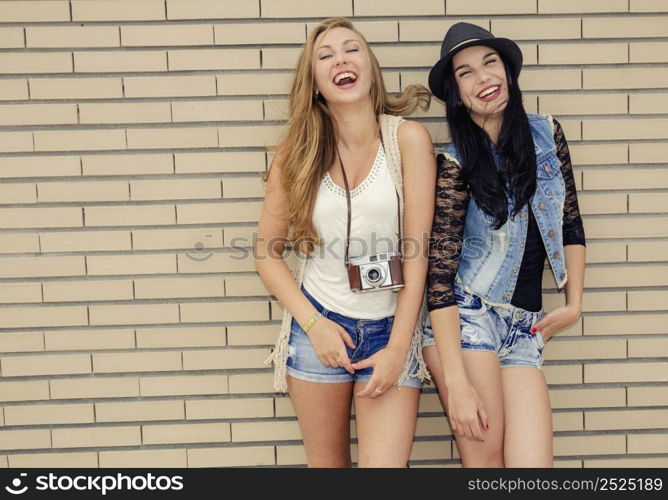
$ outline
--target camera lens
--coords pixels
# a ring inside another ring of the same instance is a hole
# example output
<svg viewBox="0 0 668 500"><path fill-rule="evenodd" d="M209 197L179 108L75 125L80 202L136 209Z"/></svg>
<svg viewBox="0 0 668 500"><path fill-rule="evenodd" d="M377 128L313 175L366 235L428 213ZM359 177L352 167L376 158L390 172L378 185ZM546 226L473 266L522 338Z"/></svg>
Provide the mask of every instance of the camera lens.
<svg viewBox="0 0 668 500"><path fill-rule="evenodd" d="M370 283L375 283L381 280L382 276L382 272L379 268L374 266L368 269L366 275L367 281L372 282Z"/></svg>

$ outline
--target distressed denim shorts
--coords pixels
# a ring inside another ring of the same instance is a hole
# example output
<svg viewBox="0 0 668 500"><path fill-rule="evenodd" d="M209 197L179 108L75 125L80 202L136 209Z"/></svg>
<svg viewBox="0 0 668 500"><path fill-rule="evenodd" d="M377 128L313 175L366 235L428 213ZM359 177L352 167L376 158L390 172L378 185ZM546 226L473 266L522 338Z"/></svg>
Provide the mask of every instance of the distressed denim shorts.
<svg viewBox="0 0 668 500"><path fill-rule="evenodd" d="M298 379L313 382L326 383L369 382L374 368L366 368L358 370L351 374L341 367L331 367L323 365L319 359L307 335L293 317L291 327L287 365L287 373L291 376ZM352 349L346 345L348 355L352 363L366 359L386 346L389 340L394 320L394 316L373 320L351 318L328 310L320 304L302 287L302 291L315 308L326 318L343 327L351 337L356 348ZM413 356L410 372L406 380L400 386L421 388L421 381L417 378L418 366L417 359Z"/></svg>
<svg viewBox="0 0 668 500"><path fill-rule="evenodd" d="M543 317L543 311L532 312L512 306L506 307L493 306L486 303L479 296L466 292L459 284L455 284L455 294L460 316L461 338L461 349L477 350L492 352L498 355L501 367L520 366L532 366L542 369L543 360L542 355L544 344L540 330L535 335L530 332L531 327ZM423 347L435 345L429 317L427 317L423 335Z"/></svg>

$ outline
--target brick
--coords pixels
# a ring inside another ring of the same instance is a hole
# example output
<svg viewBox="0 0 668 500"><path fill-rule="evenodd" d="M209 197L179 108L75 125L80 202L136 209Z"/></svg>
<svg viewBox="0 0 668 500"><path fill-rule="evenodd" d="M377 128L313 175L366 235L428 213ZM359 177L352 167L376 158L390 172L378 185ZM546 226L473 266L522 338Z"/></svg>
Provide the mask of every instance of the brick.
<svg viewBox="0 0 668 500"><path fill-rule="evenodd" d="M225 228L225 246L232 246L237 248L242 247L251 248L257 231L257 226L237 227L233 227Z"/></svg>
<svg viewBox="0 0 668 500"><path fill-rule="evenodd" d="M220 153L216 152L208 153L204 152L194 153L177 153L175 155L176 173L200 173L245 172L264 172L266 162L264 153L258 152L230 152Z"/></svg>
<svg viewBox="0 0 668 500"><path fill-rule="evenodd" d="M663 261L668 260L668 243L664 242L640 242L629 244L628 248L629 262L638 262Z"/></svg>
<svg viewBox="0 0 668 500"><path fill-rule="evenodd" d="M214 37L216 45L227 45L258 44L262 45L271 44L304 43L306 36L305 24L301 23L272 23L250 24L244 23L242 24L230 24L214 25Z"/></svg>
<svg viewBox="0 0 668 500"><path fill-rule="evenodd" d="M84 258L79 256L61 257L37 256L39 257L27 257L5 258L0 259L0 276L7 278L16 277L62 276L85 275Z"/></svg>
<svg viewBox="0 0 668 500"><path fill-rule="evenodd" d="M271 47L262 49L262 67L266 69L293 69L296 67L301 50L296 48L274 48Z"/></svg>
<svg viewBox="0 0 668 500"><path fill-rule="evenodd" d="M31 429L29 430L0 430L0 449L7 450L21 450L45 448L51 448L51 437L49 429Z"/></svg>
<svg viewBox="0 0 668 500"><path fill-rule="evenodd" d="M524 19L493 19L491 22L491 30L495 36L509 38L513 40L536 40L559 39L579 39L581 36L581 23L579 18L565 19L545 18L547 19L533 19L529 22Z"/></svg>
<svg viewBox="0 0 668 500"><path fill-rule="evenodd" d="M272 99L270 100L265 100L263 104L264 108L264 120L287 120L289 115L289 104L288 100L284 99Z"/></svg>
<svg viewBox="0 0 668 500"><path fill-rule="evenodd" d="M662 162L665 155L666 148L665 144L659 143L648 143L646 144L630 144L629 147L630 161L633 163L658 163Z"/></svg>
<svg viewBox="0 0 668 500"><path fill-rule="evenodd" d="M616 459L584 460L584 468L614 468L657 468L661 467L663 468L668 467L668 459L664 458L635 458L623 459L620 458Z"/></svg>
<svg viewBox="0 0 668 500"><path fill-rule="evenodd" d="M582 19L583 27L583 38L623 38L646 37L657 37L668 36L668 17L646 16L624 16L622 17L586 18Z"/></svg>
<svg viewBox="0 0 668 500"><path fill-rule="evenodd" d="M116 52L108 51L96 51L74 52L74 71L84 73L105 72L128 72L151 71L165 71L168 69L166 52L158 50L148 50L146 51L120 51Z"/></svg>
<svg viewBox="0 0 668 500"><path fill-rule="evenodd" d="M651 94L631 94L629 98L630 114L657 114L668 113L668 93L655 93ZM633 145L636 146L660 146L666 147L662 145L657 145L649 144L647 145Z"/></svg>
<svg viewBox="0 0 668 500"><path fill-rule="evenodd" d="M198 49L196 50L169 50L168 55L169 67L170 71L199 70L219 70L242 69L260 69L260 51L256 49Z"/></svg>
<svg viewBox="0 0 668 500"><path fill-rule="evenodd" d="M85 207L86 226L126 226L130 221L132 226L155 225L161 225L176 224L175 215L173 205L144 205L140 206L121 206L99 207Z"/></svg>
<svg viewBox="0 0 668 500"><path fill-rule="evenodd" d="M398 16L445 15L445 3L439 0L413 0L410 4L398 1L388 1L380 3L373 0L356 0L354 3L354 12L356 16Z"/></svg>
<svg viewBox="0 0 668 500"><path fill-rule="evenodd" d="M274 345L278 335L279 325L258 325L256 326L228 326L228 342L230 346Z"/></svg>
<svg viewBox="0 0 668 500"><path fill-rule="evenodd" d="M273 417L273 399L245 398L240 399L236 399L214 400L210 399L204 400L186 400L186 410L187 420L210 419L217 419L254 418ZM268 424L266 422L260 425L253 423L253 426L258 430Z"/></svg>
<svg viewBox="0 0 668 500"><path fill-rule="evenodd" d="M274 404L275 406L276 417L295 417L296 415L293 407L289 397L277 397Z"/></svg>
<svg viewBox="0 0 668 500"><path fill-rule="evenodd" d="M33 203L37 202L35 185L27 183L21 184L14 183L9 185L0 185L0 195L1 199L0 203L4 204L27 203Z"/></svg>
<svg viewBox="0 0 668 500"><path fill-rule="evenodd" d="M96 448L110 446L136 446L141 444L141 434L139 426L93 426L89 427L69 428L55 428L51 430L52 435L53 447L58 448L95 447Z"/></svg>
<svg viewBox="0 0 668 500"><path fill-rule="evenodd" d="M42 332L15 332L13 333L0 333L0 352L6 352L10 353L44 351L44 341Z"/></svg>
<svg viewBox="0 0 668 500"><path fill-rule="evenodd" d="M609 411L585 413L585 429L590 430L633 429L665 428L665 424L668 414L668 410L657 410L645 409L643 410Z"/></svg>
<svg viewBox="0 0 668 500"><path fill-rule="evenodd" d="M120 46L118 28L114 26L50 26L46 27L26 27L26 46L29 48L58 48L91 47L116 47Z"/></svg>
<svg viewBox="0 0 668 500"><path fill-rule="evenodd" d="M549 348L546 347L545 360L573 360L596 359L615 359L626 358L626 340L578 340L568 341L559 339L554 341L549 341Z"/></svg>
<svg viewBox="0 0 668 500"><path fill-rule="evenodd" d="M19 104L15 105L0 105L0 125L42 125L65 124L77 124L77 113L76 104Z"/></svg>
<svg viewBox="0 0 668 500"><path fill-rule="evenodd" d="M530 68L526 68L520 76L520 86L525 91L556 90L569 90L581 88L581 71L572 69L560 70L541 70Z"/></svg>
<svg viewBox="0 0 668 500"><path fill-rule="evenodd" d="M4 23L17 22L27 22L70 21L69 1L56 1L52 0L44 1L36 1L4 1L0 3L0 18Z"/></svg>
<svg viewBox="0 0 668 500"><path fill-rule="evenodd" d="M624 12L628 11L628 0L590 0L583 2L576 0L538 0L538 13L544 14L571 13L581 14L586 13L601 13Z"/></svg>
<svg viewBox="0 0 668 500"><path fill-rule="evenodd" d="M630 0L629 8L630 12L668 12L668 6L661 0Z"/></svg>
<svg viewBox="0 0 668 500"><path fill-rule="evenodd" d="M40 302L42 301L40 284L36 283L7 283L9 284L0 283L0 303L17 303Z"/></svg>
<svg viewBox="0 0 668 500"><path fill-rule="evenodd" d="M256 146L263 147L277 145L283 132L282 127L270 125L259 125L255 126L237 126L219 127L219 147L245 147Z"/></svg>
<svg viewBox="0 0 668 500"><path fill-rule="evenodd" d="M593 170L584 172L584 186L586 190L605 189L659 189L668 188L668 169L643 169L639 168L634 170L631 176L628 171L622 170Z"/></svg>
<svg viewBox="0 0 668 500"><path fill-rule="evenodd" d="M179 224L210 223L239 222L254 222L258 220L261 204L257 202L219 202L214 204L210 203L204 203L177 205L177 215Z"/></svg>
<svg viewBox="0 0 668 500"><path fill-rule="evenodd" d="M228 393L228 377L223 375L194 375L190 376L182 375L177 376L144 377L140 379L141 397L157 396L196 395L215 395Z"/></svg>
<svg viewBox="0 0 668 500"><path fill-rule="evenodd" d="M294 77L290 74L281 73L279 74L266 73L262 73L249 79L247 74L225 74L216 76L217 82L218 95L263 95L267 94L284 95L288 94Z"/></svg>
<svg viewBox="0 0 668 500"><path fill-rule="evenodd" d="M612 164L626 164L628 160L628 146L625 144L606 144L602 145L592 144L585 145L573 144L569 144L569 150L571 155L572 161L575 165L589 165ZM541 109L542 111L543 102L542 97L540 97ZM545 110L547 112L547 105Z"/></svg>
<svg viewBox="0 0 668 500"><path fill-rule="evenodd" d="M543 368L548 384L582 384L582 366L578 364L579 365L545 365Z"/></svg>
<svg viewBox="0 0 668 500"><path fill-rule="evenodd" d="M98 201L125 201L129 199L129 192L128 183L124 181L95 181L73 182L42 182L37 184L37 188L38 198L40 202L75 202Z"/></svg>
<svg viewBox="0 0 668 500"><path fill-rule="evenodd" d="M668 314L646 314L640 315L637 314L633 315L618 315L586 317L584 320L585 332L588 335L632 334L642 333L643 334L659 334L668 333Z"/></svg>
<svg viewBox="0 0 668 500"><path fill-rule="evenodd" d="M629 339L629 357L634 358L651 357L649 358L664 357L668 357L668 339ZM657 299L665 298L665 292L653 292L658 295ZM629 292L629 294L651 294L652 292ZM656 308L659 309L664 308L666 302L664 301Z"/></svg>
<svg viewBox="0 0 668 500"><path fill-rule="evenodd" d="M400 41L427 41L440 42L449 28L458 21L450 20L446 18L432 19L425 18L420 20L401 20L399 24ZM489 30L490 26L490 22L485 19L473 18L466 21Z"/></svg>
<svg viewBox="0 0 668 500"><path fill-rule="evenodd" d="M220 326L208 327L195 327L189 326L178 328L141 328L137 329L137 347L142 348L181 347L199 347L222 346L226 346L225 327Z"/></svg>
<svg viewBox="0 0 668 500"><path fill-rule="evenodd" d="M77 232L58 232L40 233L41 252L47 252L88 251L96 251L131 250L130 232L126 231L81 231Z"/></svg>
<svg viewBox="0 0 668 500"><path fill-rule="evenodd" d="M0 134L0 152L26 152L33 151L33 144L32 133L28 132L4 132Z"/></svg>
<svg viewBox="0 0 668 500"><path fill-rule="evenodd" d="M263 120L263 110L261 101L254 100L240 101L235 100L233 101L181 101L172 103L173 122L224 121L259 120Z"/></svg>
<svg viewBox="0 0 668 500"><path fill-rule="evenodd" d="M127 468L145 468L147 464L151 464L151 467L172 468L185 468L187 465L187 451L183 449L160 449L158 450L109 451L99 451L99 457L100 467Z"/></svg>
<svg viewBox="0 0 668 500"><path fill-rule="evenodd" d="M48 307L7 307L3 308L3 314L0 318L0 328L15 328L53 326L68 326L87 325L87 320L86 307L82 306L52 306Z"/></svg>
<svg viewBox="0 0 668 500"><path fill-rule="evenodd" d="M131 103L85 103L79 104L80 119L80 123L85 124L104 124L127 123L167 123L171 122L171 113L169 103L139 103L133 102Z"/></svg>
<svg viewBox="0 0 668 500"><path fill-rule="evenodd" d="M304 447L300 445L301 446L288 445L290 446L276 446L276 455L277 465L306 465L306 457Z"/></svg>
<svg viewBox="0 0 668 500"><path fill-rule="evenodd" d="M0 81L0 100L17 100L28 99L28 89L27 80L23 79L4 79Z"/></svg>
<svg viewBox="0 0 668 500"><path fill-rule="evenodd" d="M234 394L255 393L274 393L273 382L273 373L263 373L261 374L254 374L232 375L229 376L230 393Z"/></svg>
<svg viewBox="0 0 668 500"><path fill-rule="evenodd" d="M144 0L139 3L132 0L116 0L112 3L102 0L71 0L72 14L72 21L129 21L152 20L165 20L165 9L163 0Z"/></svg>
<svg viewBox="0 0 668 500"><path fill-rule="evenodd" d="M668 87L668 68L647 67L647 68L594 69L583 69L583 89L634 89L657 88L664 88Z"/></svg>
<svg viewBox="0 0 668 500"><path fill-rule="evenodd" d="M623 63L628 62L628 45L624 43L592 43L588 44L552 44L539 46L539 58L540 64L592 64Z"/></svg>
<svg viewBox="0 0 668 500"><path fill-rule="evenodd" d="M118 349L131 349L135 347L134 336L134 330L124 330L112 329L114 330L52 331L45 332L45 349L57 351L60 350L85 350Z"/></svg>
<svg viewBox="0 0 668 500"><path fill-rule="evenodd" d="M132 300L133 296L132 287L132 281L115 281L58 282L47 282L43 284L45 302L91 301L110 300Z"/></svg>
<svg viewBox="0 0 668 500"><path fill-rule="evenodd" d="M74 176L79 176L81 172L79 158L76 156L68 156L64 155L56 157L33 156L0 158L0 176L7 178L26 177L40 177L57 176L61 177Z"/></svg>
<svg viewBox="0 0 668 500"><path fill-rule="evenodd" d="M176 97L199 96L209 96L216 95L216 82L214 76L204 75L190 75L184 76L127 77L123 79L125 92L125 97Z"/></svg>
<svg viewBox="0 0 668 500"><path fill-rule="evenodd" d="M90 325L142 324L146 324L175 323L179 321L178 306L175 304L133 304L131 305L97 305L89 306L90 321Z"/></svg>
<svg viewBox="0 0 668 500"><path fill-rule="evenodd" d="M254 276L252 277L229 277L225 279L226 294L229 296L247 296L270 295L259 278L259 277Z"/></svg>
<svg viewBox="0 0 668 500"><path fill-rule="evenodd" d="M668 405L668 387L662 386L664 387L627 387L628 397L628 406L664 406Z"/></svg>
<svg viewBox="0 0 668 500"><path fill-rule="evenodd" d="M0 382L0 398L3 402L20 401L36 401L49 399L49 381L45 380L32 380L28 381L6 381Z"/></svg>
<svg viewBox="0 0 668 500"><path fill-rule="evenodd" d="M122 79L118 78L97 77L95 78L37 78L29 80L30 96L33 99L87 99L110 98L119 98L123 97Z"/></svg>
<svg viewBox="0 0 668 500"><path fill-rule="evenodd" d="M176 273L174 256L167 254L152 255L144 254L138 254L134 255L111 255L87 256L87 269L89 275L107 275L132 274Z"/></svg>
<svg viewBox="0 0 668 500"><path fill-rule="evenodd" d="M68 354L56 355L48 354L50 355L14 356L1 359L3 376L26 376L49 375L72 374L82 374L91 372L91 360L90 355L84 354Z"/></svg>
<svg viewBox="0 0 668 500"><path fill-rule="evenodd" d="M117 176L151 174L173 174L174 162L171 154L161 154L157 153L143 154L134 154L116 155L106 155L82 156L82 165L83 175L106 175Z"/></svg>
<svg viewBox="0 0 668 500"><path fill-rule="evenodd" d="M237 442L274 441L300 440L301 435L297 421L289 421L287 422L264 422L259 426L255 423L232 423L232 440Z"/></svg>
<svg viewBox="0 0 668 500"><path fill-rule="evenodd" d="M224 282L221 277L184 277L180 278L167 278L147 280L135 280L135 291L137 299L170 298L195 297L221 297L225 295Z"/></svg>
<svg viewBox="0 0 668 500"><path fill-rule="evenodd" d="M223 180L223 198L249 198L253 197L258 198L264 196L264 184L260 176L248 178L231 178Z"/></svg>
<svg viewBox="0 0 668 500"><path fill-rule="evenodd" d="M222 230L214 228L197 228L195 229L176 229L154 230L136 230L132 232L133 238L133 248L137 250L160 249L188 249L196 251L201 248L201 252L213 248L221 248L223 244L222 239Z"/></svg>
<svg viewBox="0 0 668 500"><path fill-rule="evenodd" d="M269 349L219 349L197 350L188 350L183 352L183 370L189 370L239 369L265 368L264 360L269 356Z"/></svg>
<svg viewBox="0 0 668 500"><path fill-rule="evenodd" d="M234 448L230 447L220 448L195 448L187 450L189 467L208 467L251 466L274 465L274 446L266 446L264 447L244 447Z"/></svg>
<svg viewBox="0 0 668 500"><path fill-rule="evenodd" d="M24 208L0 209L0 227L9 228L41 227L45 228L52 227L74 227L82 225L82 218L81 209L76 207L55 207L53 208Z"/></svg>
<svg viewBox="0 0 668 500"><path fill-rule="evenodd" d="M619 215L614 218L599 218L593 223L585 220L585 231L588 238L612 238L617 237L640 238L668 236L668 218L664 217L655 217L651 216L639 218L623 218Z"/></svg>
<svg viewBox="0 0 668 500"><path fill-rule="evenodd" d="M39 240L37 234L31 233L8 233L0 235L0 254L5 253L12 253L35 252L39 252Z"/></svg>
<svg viewBox="0 0 668 500"><path fill-rule="evenodd" d="M668 120L654 119L634 119L632 122L628 120L587 120L583 122L583 138L587 140L592 140L633 139L653 139L668 138Z"/></svg>
<svg viewBox="0 0 668 500"><path fill-rule="evenodd" d="M539 96L540 111L544 113L549 113L557 115L604 114L627 114L627 94L584 94L580 95L566 94L551 94Z"/></svg>
<svg viewBox="0 0 668 500"><path fill-rule="evenodd" d="M222 194L220 181L216 179L178 179L170 180L143 180L131 181L130 186L132 195L131 196L132 200L155 200L192 199L201 199L220 198Z"/></svg>
<svg viewBox="0 0 668 500"><path fill-rule="evenodd" d="M451 444L450 441L420 441L414 443L409 460L440 460L452 458Z"/></svg>
<svg viewBox="0 0 668 500"><path fill-rule="evenodd" d="M203 19L259 17L259 3L245 0L226 0L224 4L216 0L166 0L167 14L167 18L171 20L182 19Z"/></svg>
<svg viewBox="0 0 668 500"><path fill-rule="evenodd" d="M121 34L121 44L124 46L181 46L212 45L214 41L212 26L200 24L194 25L153 25L121 26L120 30Z"/></svg>
<svg viewBox="0 0 668 500"><path fill-rule="evenodd" d="M635 382L668 381L668 363L653 362L641 363L621 363L585 364L585 383L608 382Z"/></svg>
<svg viewBox="0 0 668 500"><path fill-rule="evenodd" d="M536 14L536 0L498 0L492 3L482 0L449 0L446 4L446 15L453 15L506 14Z"/></svg>
<svg viewBox="0 0 668 500"><path fill-rule="evenodd" d="M128 148L135 149L178 148L191 148L214 147L218 146L218 140L216 128L210 127L197 127L175 128L143 129L131 129L127 130L127 134Z"/></svg>
<svg viewBox="0 0 668 500"><path fill-rule="evenodd" d="M123 397L137 397L140 395L138 379L133 377L102 377L96 376L92 377L69 379L53 379L48 381L50 388L50 397L55 400L60 399L114 398Z"/></svg>
<svg viewBox="0 0 668 500"><path fill-rule="evenodd" d="M580 435L578 436L558 436L554 438L554 456L561 456L584 455L595 455L624 454L626 451L626 437L623 435L614 435L596 436Z"/></svg>
<svg viewBox="0 0 668 500"><path fill-rule="evenodd" d="M562 412L553 414L553 427L554 431L566 431L583 430L583 424L584 418L582 412L573 412L563 413Z"/></svg>
<svg viewBox="0 0 668 500"><path fill-rule="evenodd" d="M616 267L613 268L603 267L589 268L586 271L586 281L589 287L593 287L654 286L659 286L664 285L668 276L668 267L664 266L632 266L620 268Z"/></svg>
<svg viewBox="0 0 668 500"><path fill-rule="evenodd" d="M561 408L588 408L626 406L626 390L623 388L599 389L589 389L554 389L550 391L550 399L552 408L556 409Z"/></svg>
<svg viewBox="0 0 668 500"><path fill-rule="evenodd" d="M79 453L54 453L32 454L19 454L8 456L11 467L22 468L98 468L98 456L97 452L81 452Z"/></svg>
<svg viewBox="0 0 668 500"><path fill-rule="evenodd" d="M125 130L113 129L111 130L76 130L44 131L39 130L34 132L35 151L70 151L74 150L83 151L114 149L125 149L126 145Z"/></svg>
<svg viewBox="0 0 668 500"><path fill-rule="evenodd" d="M644 43L630 43L630 52L629 61L632 63L654 63L667 62L668 58L665 54L668 47L668 43L664 42L648 42Z"/></svg>
<svg viewBox="0 0 668 500"><path fill-rule="evenodd" d="M632 213L659 213L668 211L668 195L665 193L647 193L637 194L633 193L629 195L629 211Z"/></svg>
<svg viewBox="0 0 668 500"><path fill-rule="evenodd" d="M5 416L5 425L22 425L92 423L95 421L95 417L92 404L74 404L50 405L41 404L39 405L32 405L10 406L4 408Z"/></svg>
<svg viewBox="0 0 668 500"><path fill-rule="evenodd" d="M24 32L22 28L0 28L0 48L22 48L25 46L24 39Z"/></svg>
<svg viewBox="0 0 668 500"><path fill-rule="evenodd" d="M95 403L95 418L97 422L120 422L166 420L181 420L185 417L184 406L184 401L171 400L167 401L145 401L117 402Z"/></svg>
<svg viewBox="0 0 668 500"><path fill-rule="evenodd" d="M451 435L452 433L445 415L442 415L437 417L422 417L418 418L416 429L415 436L436 436Z"/></svg>
<svg viewBox="0 0 668 500"><path fill-rule="evenodd" d="M327 0L313 0L307 3L302 2L298 0L261 0L261 13L263 18L272 18L315 17L322 18L340 16L348 17L353 15L353 2L350 0L340 0L336 2L332 2Z"/></svg>
<svg viewBox="0 0 668 500"><path fill-rule="evenodd" d="M155 425L145 425L142 429L143 444L204 443L208 443L227 442L231 441L230 423L204 423L202 424Z"/></svg>
<svg viewBox="0 0 668 500"><path fill-rule="evenodd" d="M179 273L209 273L232 272L253 272L254 268L254 263L248 249L244 252L240 249L236 249L235 254L223 253L213 253L204 251L200 254L193 252L187 252L178 255L178 263Z"/></svg>
<svg viewBox="0 0 668 500"><path fill-rule="evenodd" d="M627 195L625 194L580 194L578 197L580 211L582 215L599 214L627 213Z"/></svg>
<svg viewBox="0 0 668 500"><path fill-rule="evenodd" d="M172 351L170 352L102 353L96 353L92 354L94 373L100 373L150 372L153 371L178 371L182 370L181 353Z"/></svg>
<svg viewBox="0 0 668 500"><path fill-rule="evenodd" d="M640 453L644 454L651 453L664 453L668 452L668 434L628 434L628 453Z"/></svg>
<svg viewBox="0 0 668 500"><path fill-rule="evenodd" d="M204 303L189 303L181 304L181 317L183 322L200 322L223 321L227 322L242 321L258 321L267 319L267 310L265 301L251 301L247 302Z"/></svg>
<svg viewBox="0 0 668 500"><path fill-rule="evenodd" d="M355 20L355 28L362 33L364 37L369 43L384 42L395 42L399 40L398 33L398 23L395 21L359 21ZM306 23L307 35L310 34L317 24L318 23Z"/></svg>

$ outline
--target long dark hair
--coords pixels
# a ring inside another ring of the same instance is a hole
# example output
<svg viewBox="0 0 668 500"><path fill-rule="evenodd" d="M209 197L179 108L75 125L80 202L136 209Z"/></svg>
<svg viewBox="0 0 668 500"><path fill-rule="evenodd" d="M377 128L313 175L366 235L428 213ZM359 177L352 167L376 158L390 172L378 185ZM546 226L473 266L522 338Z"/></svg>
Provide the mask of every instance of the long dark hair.
<svg viewBox="0 0 668 500"><path fill-rule="evenodd" d="M461 158L462 174L479 206L484 212L495 219L494 229L499 229L507 220L509 215L507 195L513 200L513 218L536 192L536 165L535 148L527 116L522 103L522 94L517 82L513 81L513 72L511 66L504 60L509 96L504 113L496 150L502 160L498 170L495 165L490 148L494 147L485 131L472 120L466 107L461 102L451 60L445 73L444 83L446 112L452 138Z"/></svg>

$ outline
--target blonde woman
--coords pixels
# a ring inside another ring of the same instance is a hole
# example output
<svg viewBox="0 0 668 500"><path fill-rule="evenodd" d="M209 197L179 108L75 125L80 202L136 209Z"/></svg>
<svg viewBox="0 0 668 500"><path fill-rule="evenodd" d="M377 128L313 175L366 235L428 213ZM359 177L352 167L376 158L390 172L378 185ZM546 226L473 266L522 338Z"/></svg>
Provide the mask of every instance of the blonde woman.
<svg viewBox="0 0 668 500"><path fill-rule="evenodd" d="M363 37L347 19L331 18L314 27L302 50L291 91L287 131L269 170L256 247L256 266L263 283L285 308L282 326L274 354L276 391L289 391L302 434L309 467L350 467L350 404L355 403L359 467L405 467L409 457L415 428L420 385L427 372L421 357L421 325L427 309L424 302L429 234L433 217L435 185L435 162L430 135L422 125L399 117L430 101L425 88L413 85L396 98L387 96L378 62ZM295 252L298 267L292 273L283 258L286 240ZM404 262L393 257L402 250Z"/></svg>

